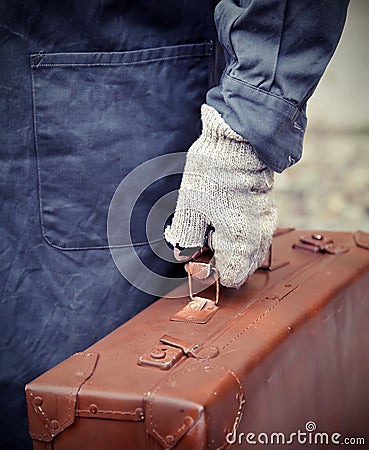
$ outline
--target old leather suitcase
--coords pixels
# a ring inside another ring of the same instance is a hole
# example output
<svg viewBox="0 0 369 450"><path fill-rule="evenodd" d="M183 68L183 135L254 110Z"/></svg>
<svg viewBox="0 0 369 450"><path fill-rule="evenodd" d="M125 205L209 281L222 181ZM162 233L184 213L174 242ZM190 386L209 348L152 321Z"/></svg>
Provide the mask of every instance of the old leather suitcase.
<svg viewBox="0 0 369 450"><path fill-rule="evenodd" d="M241 289L221 289L218 307L212 299L214 286L201 293L202 300L187 297L161 299L86 351L74 355L27 385L26 390L30 432L35 450L104 450L173 449L190 450L234 448L298 448L336 448L340 442L368 446L369 367L368 348L369 288L369 233L316 232L285 229L275 235L269 266L257 271Z"/></svg>

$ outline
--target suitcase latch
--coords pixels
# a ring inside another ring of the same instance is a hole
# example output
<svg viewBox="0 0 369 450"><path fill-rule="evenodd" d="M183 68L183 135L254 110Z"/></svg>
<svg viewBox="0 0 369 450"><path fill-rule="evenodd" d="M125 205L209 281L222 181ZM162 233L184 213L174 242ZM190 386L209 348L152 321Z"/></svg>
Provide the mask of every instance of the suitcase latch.
<svg viewBox="0 0 369 450"><path fill-rule="evenodd" d="M310 238L303 236L300 237L299 242L293 245L293 249L304 250L309 251L315 253L326 253L335 255L339 255L348 252L348 247L341 245L335 245L332 239L324 236L318 233L314 233Z"/></svg>
<svg viewBox="0 0 369 450"><path fill-rule="evenodd" d="M172 367L183 357L191 357L203 361L214 358L219 354L219 349L216 347L211 347L201 350L199 344L192 344L171 336L165 335L160 338L158 343L154 346L152 350L139 357L137 364L141 366L152 367L162 370L168 370Z"/></svg>

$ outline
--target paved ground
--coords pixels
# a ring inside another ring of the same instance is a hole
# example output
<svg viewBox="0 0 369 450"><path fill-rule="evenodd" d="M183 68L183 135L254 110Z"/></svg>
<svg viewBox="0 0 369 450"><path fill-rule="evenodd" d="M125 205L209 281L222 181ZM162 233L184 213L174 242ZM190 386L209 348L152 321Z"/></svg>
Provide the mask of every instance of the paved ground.
<svg viewBox="0 0 369 450"><path fill-rule="evenodd" d="M338 230L360 230L369 231L369 55L367 43L369 42L369 2L365 0L355 0L350 3L346 25L338 48L309 104L308 111L309 125L305 141L303 160L276 177L275 189L280 212L279 225L286 226L333 229Z"/></svg>
<svg viewBox="0 0 369 450"><path fill-rule="evenodd" d="M353 231L359 229L369 232L369 134L327 133L309 131L306 137L304 155L301 161L280 175L276 175L275 188L277 202L279 209L279 226L287 226L330 229L335 230L349 230Z"/></svg>

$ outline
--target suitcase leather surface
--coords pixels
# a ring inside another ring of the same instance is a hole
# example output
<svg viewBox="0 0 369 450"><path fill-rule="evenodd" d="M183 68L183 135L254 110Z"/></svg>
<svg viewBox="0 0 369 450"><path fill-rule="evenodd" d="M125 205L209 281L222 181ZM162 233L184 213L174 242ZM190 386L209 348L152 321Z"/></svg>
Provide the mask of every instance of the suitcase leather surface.
<svg viewBox="0 0 369 450"><path fill-rule="evenodd" d="M173 321L169 319L189 302L186 286L178 289L179 298L161 299L85 351L74 355L27 385L26 392L30 432L35 449L54 450L218 449L229 448L233 442L235 448L269 448L265 443L272 433L283 433L286 441L293 439L292 449L305 445L290 433L305 432L307 439L314 440L317 432L326 434L330 442L310 441L310 448L337 448L336 440L359 436L369 442L369 421L367 415L369 400L368 318L369 314L369 234L361 232L357 233L321 232L323 245L331 237L333 244L319 246L318 232L305 230L286 230L274 237L272 266L279 262L289 262L273 271L258 270L240 290L221 289L219 308L206 324ZM213 289L209 287L201 297L213 297ZM270 448L287 448L274 443ZM330 436L335 433L335 440L333 444Z"/></svg>

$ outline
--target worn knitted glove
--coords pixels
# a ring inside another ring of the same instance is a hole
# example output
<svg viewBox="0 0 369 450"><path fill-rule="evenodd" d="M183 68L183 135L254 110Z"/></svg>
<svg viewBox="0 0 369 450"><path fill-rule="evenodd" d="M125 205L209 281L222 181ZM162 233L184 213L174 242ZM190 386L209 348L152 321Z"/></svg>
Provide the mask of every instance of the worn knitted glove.
<svg viewBox="0 0 369 450"><path fill-rule="evenodd" d="M201 111L203 129L199 139L189 148L174 217L171 225L165 229L165 239L173 245L188 248L204 245L204 238L209 225L214 228L211 245L214 251L214 263L220 274L220 282L226 287L240 287L262 262L271 242L277 219L277 211L272 194L273 178L273 171L260 161L253 147L242 137L230 128L215 109L207 105L203 105Z"/></svg>

